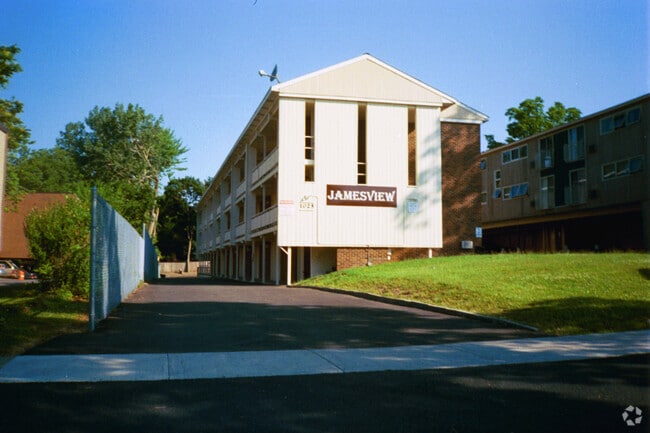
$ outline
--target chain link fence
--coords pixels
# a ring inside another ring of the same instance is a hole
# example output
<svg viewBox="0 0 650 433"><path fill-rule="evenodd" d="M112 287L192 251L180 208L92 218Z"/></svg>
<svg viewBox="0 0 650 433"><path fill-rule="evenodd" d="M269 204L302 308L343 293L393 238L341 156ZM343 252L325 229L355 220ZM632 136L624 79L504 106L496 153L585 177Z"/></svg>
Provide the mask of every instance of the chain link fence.
<svg viewBox="0 0 650 433"><path fill-rule="evenodd" d="M157 257L154 245L143 226L142 236L114 209L93 188L92 193L91 216L91 244L90 309L89 314L90 330L93 331L98 323L102 320L144 281L149 281L159 277Z"/></svg>

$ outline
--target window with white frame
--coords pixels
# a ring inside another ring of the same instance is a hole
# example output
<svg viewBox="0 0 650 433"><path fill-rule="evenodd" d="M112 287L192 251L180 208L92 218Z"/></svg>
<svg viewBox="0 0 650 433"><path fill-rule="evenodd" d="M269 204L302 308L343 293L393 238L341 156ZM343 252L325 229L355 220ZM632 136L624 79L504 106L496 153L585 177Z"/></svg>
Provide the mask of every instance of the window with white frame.
<svg viewBox="0 0 650 433"><path fill-rule="evenodd" d="M601 168L602 179L606 180L629 175L642 171L643 171L643 166L644 158L642 154L634 157L617 161L607 163L602 165Z"/></svg>
<svg viewBox="0 0 650 433"><path fill-rule="evenodd" d="M502 152L502 163L504 164L516 161L522 159L527 158L527 145L523 145L521 146L515 147Z"/></svg>
<svg viewBox="0 0 650 433"><path fill-rule="evenodd" d="M501 170L495 170L494 173L494 189L501 188Z"/></svg>
<svg viewBox="0 0 650 433"><path fill-rule="evenodd" d="M528 192L528 183L526 182L524 183L511 185L503 188L503 200L507 200L519 197L527 196Z"/></svg>
<svg viewBox="0 0 650 433"><path fill-rule="evenodd" d="M607 117L600 119L600 134L603 135L636 123L640 121L641 112L641 108L637 106L627 110L619 112Z"/></svg>
<svg viewBox="0 0 650 433"><path fill-rule="evenodd" d="M540 163L542 168L548 168L553 167L554 161L553 137L551 136L540 139L539 141Z"/></svg>
<svg viewBox="0 0 650 433"><path fill-rule="evenodd" d="M585 203L587 199L586 177L584 168L580 168L569 172L569 184L570 192L571 204L578 204Z"/></svg>
<svg viewBox="0 0 650 433"><path fill-rule="evenodd" d="M564 159L566 162L570 162L579 160L583 160L585 157L585 149L584 126L581 125L575 128L568 129L568 138L567 142L564 147Z"/></svg>
<svg viewBox="0 0 650 433"><path fill-rule="evenodd" d="M541 209L548 209L554 207L555 199L555 193L554 177L552 174L551 176L540 177L539 207Z"/></svg>

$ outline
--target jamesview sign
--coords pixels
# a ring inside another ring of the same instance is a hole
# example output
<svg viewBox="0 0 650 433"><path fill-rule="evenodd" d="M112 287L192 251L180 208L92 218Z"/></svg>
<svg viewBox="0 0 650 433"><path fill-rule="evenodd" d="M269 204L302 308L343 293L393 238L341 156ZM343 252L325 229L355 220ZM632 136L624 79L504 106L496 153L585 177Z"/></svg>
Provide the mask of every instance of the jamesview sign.
<svg viewBox="0 0 650 433"><path fill-rule="evenodd" d="M352 185L333 185L327 184L326 191L327 205L340 206L357 206L380 207L397 207L397 191L395 187L370 186Z"/></svg>

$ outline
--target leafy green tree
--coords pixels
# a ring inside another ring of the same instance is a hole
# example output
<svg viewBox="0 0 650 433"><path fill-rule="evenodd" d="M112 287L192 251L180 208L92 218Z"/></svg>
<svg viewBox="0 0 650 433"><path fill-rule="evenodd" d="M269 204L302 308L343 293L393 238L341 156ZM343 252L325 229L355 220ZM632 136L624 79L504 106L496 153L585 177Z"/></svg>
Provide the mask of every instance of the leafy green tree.
<svg viewBox="0 0 650 433"><path fill-rule="evenodd" d="M35 269L45 289L60 292L68 292L76 296L87 296L89 288L90 261L90 220L89 203L74 196L68 196L65 202L53 205L43 210L35 210L28 215L25 221L25 233L29 243L30 254L35 259L36 265Z"/></svg>
<svg viewBox="0 0 650 433"><path fill-rule="evenodd" d="M515 142L544 131L579 119L581 115L581 111L574 107L565 107L561 102L555 102L554 105L545 110L544 100L538 96L533 99L527 99L521 102L518 107L509 107L505 113L510 122L506 128L509 135L504 143L496 141L493 135L486 135L485 137L488 144L488 149L496 148L505 144Z"/></svg>
<svg viewBox="0 0 650 433"><path fill-rule="evenodd" d="M193 177L186 177L177 179L171 179L167 185L160 201L160 225L158 235L158 247L164 259L174 261L183 258L186 262L186 271L189 267L189 262L192 256L193 243L196 233L196 221L197 217L196 206L204 192L206 185L198 179Z"/></svg>
<svg viewBox="0 0 650 433"><path fill-rule="evenodd" d="M143 223L147 224L149 234L155 238L159 209L157 201L159 189L163 178L168 177L185 161L180 158L187 150L171 130L164 127L162 117L157 118L145 112L140 106L131 104L125 106L117 103L114 109L94 107L84 122L69 123L61 133L56 146L70 153L84 179L99 186L104 185L117 190L116 196L122 199L111 203L133 226L138 227ZM110 201L110 197L99 188L106 199Z"/></svg>
<svg viewBox="0 0 650 433"><path fill-rule="evenodd" d="M30 139L30 131L25 126L19 116L23 111L24 104L12 97L10 99L0 98L0 123L4 125L8 131L9 138L7 159L6 190L7 195L15 199L19 196L18 176L14 168L20 159L21 155L27 152L28 146L32 143ZM20 49L16 45L6 46L0 45L0 90L6 90L10 79L14 74L22 71L20 64L16 61L16 56L20 53Z"/></svg>
<svg viewBox="0 0 650 433"><path fill-rule="evenodd" d="M544 102L542 98L538 96L533 99L527 99L521 102L518 107L511 107L505 113L511 122L507 126L507 130L509 137L505 140L509 143L520 140L533 135L563 124L574 121L580 118L581 114L580 110L574 107L566 108L561 102L555 102L553 106L544 111Z"/></svg>
<svg viewBox="0 0 650 433"><path fill-rule="evenodd" d="M15 167L16 173L18 177L21 191L28 192L73 193L79 193L79 191L88 187L77 168L76 164L69 153L59 148L52 148L50 149L40 149L29 152L18 161Z"/></svg>

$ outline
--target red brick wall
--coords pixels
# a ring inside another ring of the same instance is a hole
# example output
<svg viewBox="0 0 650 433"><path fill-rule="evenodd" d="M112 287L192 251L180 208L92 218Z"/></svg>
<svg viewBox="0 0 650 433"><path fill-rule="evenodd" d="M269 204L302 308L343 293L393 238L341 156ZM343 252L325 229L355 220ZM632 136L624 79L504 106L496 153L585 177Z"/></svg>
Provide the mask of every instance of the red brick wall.
<svg viewBox="0 0 650 433"><path fill-rule="evenodd" d="M475 247L480 246L480 239L475 239L475 227L481 226L481 215L480 192L482 187L481 182L481 174L479 166L480 152L480 125L474 124L446 123L442 121L441 127L442 161L443 219L443 253L446 255L462 253L461 240L472 240Z"/></svg>
<svg viewBox="0 0 650 433"><path fill-rule="evenodd" d="M355 267L366 266L369 260L371 264L375 265L390 261L398 261L410 259L423 258L427 258L430 250L419 248L394 248L390 249L386 248L337 248L337 270ZM432 254L437 255L436 249Z"/></svg>

